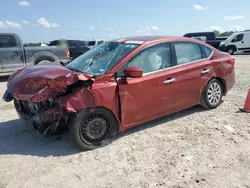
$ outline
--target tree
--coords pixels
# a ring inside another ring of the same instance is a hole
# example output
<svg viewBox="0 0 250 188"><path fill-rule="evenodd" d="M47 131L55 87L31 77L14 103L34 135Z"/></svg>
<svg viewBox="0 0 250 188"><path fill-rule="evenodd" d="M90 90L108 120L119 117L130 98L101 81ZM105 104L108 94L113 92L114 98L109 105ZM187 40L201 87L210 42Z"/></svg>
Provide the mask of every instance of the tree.
<svg viewBox="0 0 250 188"><path fill-rule="evenodd" d="M225 31L227 32L220 33L219 37L220 36L222 37L225 36L230 36L235 32L231 31Z"/></svg>
<svg viewBox="0 0 250 188"><path fill-rule="evenodd" d="M214 30L216 37L228 37L232 35L232 34L236 32L233 31L228 31L220 33L219 31L215 30ZM246 30L243 31L246 32L250 31L250 29L246 29Z"/></svg>

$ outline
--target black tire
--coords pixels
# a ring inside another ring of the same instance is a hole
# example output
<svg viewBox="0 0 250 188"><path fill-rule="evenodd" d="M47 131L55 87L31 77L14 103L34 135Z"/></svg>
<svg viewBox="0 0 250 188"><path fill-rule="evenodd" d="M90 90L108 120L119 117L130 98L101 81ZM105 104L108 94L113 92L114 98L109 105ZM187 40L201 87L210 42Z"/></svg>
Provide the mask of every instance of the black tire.
<svg viewBox="0 0 250 188"><path fill-rule="evenodd" d="M201 95L200 104L203 108L210 109L214 109L218 107L221 104L222 100L223 93L223 89L222 85L219 80L215 79L211 79L208 83ZM213 91L215 92L212 92Z"/></svg>
<svg viewBox="0 0 250 188"><path fill-rule="evenodd" d="M21 115L23 114L20 113L21 110L22 112L22 110L18 103L17 99L14 98L14 106L17 113L20 119L25 120L25 117Z"/></svg>
<svg viewBox="0 0 250 188"><path fill-rule="evenodd" d="M111 143L114 136L116 136L117 132L117 122L112 113L111 114L108 110L101 108L94 108L94 109L91 113L91 111L84 110L80 112L74 117L73 118L72 124L69 125L69 129L70 139L72 143L82 150L90 150L102 147Z"/></svg>
<svg viewBox="0 0 250 188"><path fill-rule="evenodd" d="M54 59L46 58L44 59L37 59L34 63L34 65L43 64L50 63L56 61Z"/></svg>
<svg viewBox="0 0 250 188"><path fill-rule="evenodd" d="M231 55L233 55L235 53L236 49L236 47L234 46L230 46L227 48L227 52Z"/></svg>

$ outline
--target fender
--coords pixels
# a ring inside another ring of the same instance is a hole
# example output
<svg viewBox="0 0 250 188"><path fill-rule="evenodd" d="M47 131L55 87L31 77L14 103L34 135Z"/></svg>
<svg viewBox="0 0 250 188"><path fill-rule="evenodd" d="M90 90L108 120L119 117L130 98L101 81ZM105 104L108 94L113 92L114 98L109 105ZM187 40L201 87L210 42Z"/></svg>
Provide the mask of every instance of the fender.
<svg viewBox="0 0 250 188"><path fill-rule="evenodd" d="M41 60L45 60L52 59L54 61L59 61L59 58L54 54L48 51L44 51L36 53L30 58L30 62L33 64L35 64L35 62L41 58Z"/></svg>
<svg viewBox="0 0 250 188"><path fill-rule="evenodd" d="M235 49L236 52L238 50L236 46L231 44L230 44L226 46L226 50L227 50L231 48Z"/></svg>

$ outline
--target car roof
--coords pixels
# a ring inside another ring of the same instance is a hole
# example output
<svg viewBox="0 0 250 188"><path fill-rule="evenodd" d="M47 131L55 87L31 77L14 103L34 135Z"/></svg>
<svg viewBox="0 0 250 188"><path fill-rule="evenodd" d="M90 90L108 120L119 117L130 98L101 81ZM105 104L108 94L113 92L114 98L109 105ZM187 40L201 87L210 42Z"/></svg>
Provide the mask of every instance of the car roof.
<svg viewBox="0 0 250 188"><path fill-rule="evenodd" d="M113 40L110 41L120 41L124 42L129 41L135 41L148 42L152 42L160 40L174 40L178 39L185 40L190 40L189 38L177 36L170 36L156 35L153 35L149 36L134 36L121 38Z"/></svg>

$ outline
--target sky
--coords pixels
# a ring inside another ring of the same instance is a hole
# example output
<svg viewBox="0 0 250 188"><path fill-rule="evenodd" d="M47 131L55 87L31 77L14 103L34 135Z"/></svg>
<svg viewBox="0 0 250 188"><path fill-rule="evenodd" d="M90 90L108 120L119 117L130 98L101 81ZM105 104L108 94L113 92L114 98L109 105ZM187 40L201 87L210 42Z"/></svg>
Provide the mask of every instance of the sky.
<svg viewBox="0 0 250 188"><path fill-rule="evenodd" d="M211 0L207 1L201 0L128 0L124 1L120 0L29 0L25 1L11 0L3 0L0 4L1 8L0 21L0 32L13 32L19 34L22 38L23 42L46 42L62 38L66 39L99 40L99 39L106 40L128 36L151 35L162 35L181 36L189 32L206 31L219 30L221 32L229 30L237 31L239 30L250 29L250 12L249 10L250 4L249 0L236 1L232 0Z"/></svg>

